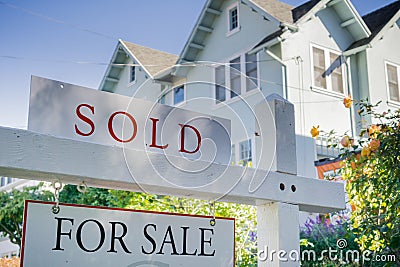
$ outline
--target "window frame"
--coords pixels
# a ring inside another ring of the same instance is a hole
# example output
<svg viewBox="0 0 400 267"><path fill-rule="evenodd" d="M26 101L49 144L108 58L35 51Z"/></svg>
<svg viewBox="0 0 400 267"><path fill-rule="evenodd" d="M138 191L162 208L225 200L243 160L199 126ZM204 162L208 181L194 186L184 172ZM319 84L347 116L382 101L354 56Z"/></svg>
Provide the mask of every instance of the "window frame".
<svg viewBox="0 0 400 267"><path fill-rule="evenodd" d="M218 104L226 101L227 99L228 89L227 91L226 84L226 71L227 73L226 66L223 64L216 67L215 68L213 72L214 78L213 76L214 82L214 84L213 97L215 101L215 104ZM217 80L217 75L218 69L222 69L223 77L223 83L221 83L218 81ZM224 93L224 98L223 100L217 99L217 92L220 88Z"/></svg>
<svg viewBox="0 0 400 267"><path fill-rule="evenodd" d="M224 65L219 65L214 67L213 74L213 79L214 83L213 90L213 97L217 106L222 103L226 104L237 99L241 99L238 96L244 97L258 91L255 89L260 89L260 64L259 53L256 53L256 71L257 73L256 86L248 90L247 86L248 78L244 76L247 75L247 71L246 56L249 53L241 53L230 58L223 62L229 62ZM238 95L232 97L231 93L231 69L230 65L233 60L238 59L236 58L240 58L240 82L241 86L240 91ZM217 100L216 96L217 84L216 73L218 68L222 67L220 66L224 66L225 72L225 85L224 83L225 90L225 100L223 101Z"/></svg>
<svg viewBox="0 0 400 267"><path fill-rule="evenodd" d="M310 44L310 59L311 65L310 63L311 79L311 90L333 96L344 97L348 92L348 87L347 89L348 82L346 74L347 72L345 67L346 63L343 57L341 52L333 49L314 44ZM333 71L328 75L325 76L326 82L326 88L315 85L314 64L314 48L319 49L324 51L324 55L325 73L332 64L330 55L332 54L336 55L340 58L341 62L340 67L341 65L341 70L342 84L343 92L340 92L333 90L332 75Z"/></svg>
<svg viewBox="0 0 400 267"><path fill-rule="evenodd" d="M172 92L172 102L174 106L178 106L186 102L186 87L183 83L182 85L180 85L173 87ZM181 88L183 89L183 99L181 101L177 102L175 100L176 91L174 90Z"/></svg>
<svg viewBox="0 0 400 267"><path fill-rule="evenodd" d="M397 107L400 106L400 64L398 64L388 61L385 60L384 62L386 86L386 88L388 103L393 104ZM397 78L397 88L399 96L399 100L395 100L391 99L390 94L389 82L388 69L388 65L392 66L396 68Z"/></svg>
<svg viewBox="0 0 400 267"><path fill-rule="evenodd" d="M252 138L249 138L238 142L238 152L237 163L240 164L243 160L243 166L247 166L251 161L251 165L254 160L253 142ZM247 152L248 156L246 159L242 158L242 154L243 152L242 148L242 144L247 142L248 144L248 148L249 150Z"/></svg>
<svg viewBox="0 0 400 267"><path fill-rule="evenodd" d="M240 3L236 2L226 8L227 16L226 14L227 20L227 31L226 35L227 37L235 33L239 32L241 28L240 23L240 15L239 4ZM237 11L237 27L231 29L231 11L233 10L236 9Z"/></svg>
<svg viewBox="0 0 400 267"><path fill-rule="evenodd" d="M129 71L129 85L132 85L136 83L137 78L137 74L136 65L132 65L134 66L130 66ZM132 81L132 73L134 73L134 78ZM134 62L131 64L135 64Z"/></svg>

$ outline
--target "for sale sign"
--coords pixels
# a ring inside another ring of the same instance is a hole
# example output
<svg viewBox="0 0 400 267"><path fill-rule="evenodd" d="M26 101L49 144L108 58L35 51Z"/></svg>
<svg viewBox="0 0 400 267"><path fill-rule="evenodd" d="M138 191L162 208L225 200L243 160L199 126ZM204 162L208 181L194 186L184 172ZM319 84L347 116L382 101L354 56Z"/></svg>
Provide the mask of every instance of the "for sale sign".
<svg viewBox="0 0 400 267"><path fill-rule="evenodd" d="M234 266L234 219L217 218L215 226L211 226L210 217L190 215L183 215L86 206L66 204L60 204L60 210L59 214L53 214L52 209L53 203L26 201L25 206L25 211L21 260L21 266L26 267L82 266L89 267L109 266L130 267L138 266L149 267L202 266Z"/></svg>

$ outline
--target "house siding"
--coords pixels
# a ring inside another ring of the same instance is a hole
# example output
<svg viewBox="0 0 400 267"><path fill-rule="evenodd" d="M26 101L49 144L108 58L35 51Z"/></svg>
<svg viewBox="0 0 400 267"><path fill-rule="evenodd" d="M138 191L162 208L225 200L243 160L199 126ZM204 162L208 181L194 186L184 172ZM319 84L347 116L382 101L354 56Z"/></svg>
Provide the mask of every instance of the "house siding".
<svg viewBox="0 0 400 267"><path fill-rule="evenodd" d="M321 129L329 130L334 129L339 133L343 133L351 128L350 117L349 110L343 108L342 102L344 95L347 95L347 85L344 86L345 93L342 95L330 95L326 94L321 90L314 90L312 78L312 54L311 46L313 45L331 50L341 54L344 47L348 47L354 41L351 37L347 30L340 27L340 20L335 14L333 8L328 8L316 13L317 16L301 26L299 32L290 35L283 43L283 60L287 62L288 74L288 100L295 104L296 118L296 133L303 135L308 135L312 126L319 124ZM343 78L346 79L346 72L343 72ZM342 69L347 67L342 64ZM300 59L298 61L294 60L296 58Z"/></svg>
<svg viewBox="0 0 400 267"><path fill-rule="evenodd" d="M388 109L395 109L400 108L400 102L395 105L391 105L387 103L389 100L389 93L387 87L387 80L385 68L386 61L387 62L400 66L400 52L399 48L400 38L400 30L398 24L394 23L392 27L383 32L382 39L379 34L372 44L372 48L367 49L366 54L367 59L368 75L367 75L369 87L369 95L371 103L376 103L382 100L382 103L377 111L382 112Z"/></svg>

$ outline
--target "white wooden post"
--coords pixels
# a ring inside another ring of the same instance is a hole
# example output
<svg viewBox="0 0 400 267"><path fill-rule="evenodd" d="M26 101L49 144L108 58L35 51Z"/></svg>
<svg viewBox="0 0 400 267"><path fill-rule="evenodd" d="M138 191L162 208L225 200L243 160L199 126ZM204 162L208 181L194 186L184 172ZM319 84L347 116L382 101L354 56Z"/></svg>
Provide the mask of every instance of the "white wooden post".
<svg viewBox="0 0 400 267"><path fill-rule="evenodd" d="M257 209L258 266L273 266L275 267L300 266L300 262L296 260L300 256L299 235L299 206L288 203L280 202L258 202ZM262 161L258 162L258 167L262 169L266 169L270 167L272 171L294 175L297 175L296 145L294 115L294 106L290 103L278 95L274 94L267 97L267 101L274 117L276 132L275 138L268 135L270 131L262 121L265 116L265 110L267 103L263 102L256 107L256 117L261 119L255 125L260 137L256 140L257 148L262 148L263 145L271 145L271 139L276 141L276 148L272 166L264 166L268 161ZM298 193L296 184L288 184L283 180L279 185L279 190L289 195Z"/></svg>

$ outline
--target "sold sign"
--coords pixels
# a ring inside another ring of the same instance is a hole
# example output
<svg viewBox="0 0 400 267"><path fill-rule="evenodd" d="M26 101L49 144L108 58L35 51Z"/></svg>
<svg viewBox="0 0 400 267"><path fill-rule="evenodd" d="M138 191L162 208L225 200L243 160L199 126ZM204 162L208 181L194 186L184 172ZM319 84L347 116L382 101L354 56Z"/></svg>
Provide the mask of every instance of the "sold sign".
<svg viewBox="0 0 400 267"><path fill-rule="evenodd" d="M127 149L145 150L151 153L161 153L167 156L183 157L189 161L199 161L217 163L228 165L230 161L231 150L230 129L230 124L228 120L143 100L82 87L38 77L32 76L29 112L28 129L35 132L43 133L65 138L113 146L121 146ZM172 165L175 161L171 159Z"/></svg>

